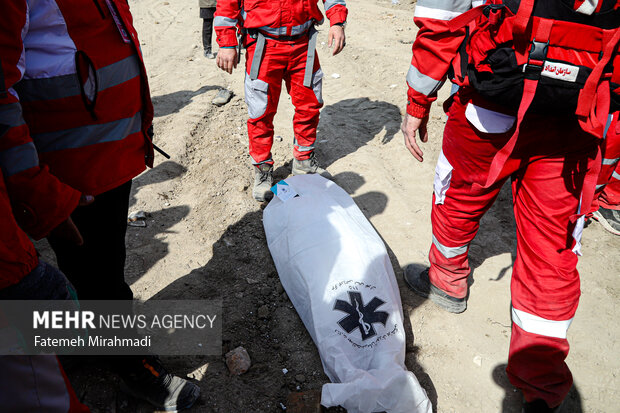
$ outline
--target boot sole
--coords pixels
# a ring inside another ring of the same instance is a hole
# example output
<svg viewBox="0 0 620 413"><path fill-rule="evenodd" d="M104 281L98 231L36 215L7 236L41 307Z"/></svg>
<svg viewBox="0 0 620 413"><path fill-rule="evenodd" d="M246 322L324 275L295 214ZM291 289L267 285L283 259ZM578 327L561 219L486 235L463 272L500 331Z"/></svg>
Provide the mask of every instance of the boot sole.
<svg viewBox="0 0 620 413"><path fill-rule="evenodd" d="M599 211L594 211L593 216L597 221L598 223L602 225L604 229L611 233L615 235L620 235L620 231L613 228L605 218L601 215Z"/></svg>
<svg viewBox="0 0 620 413"><path fill-rule="evenodd" d="M431 291L429 295L430 300L447 311L454 314L459 314L464 312L467 308L466 301L458 302L453 301L440 295L432 290L439 290L431 284Z"/></svg>
<svg viewBox="0 0 620 413"><path fill-rule="evenodd" d="M411 284L405 275L403 277L408 287L421 297L429 299L443 309L451 313L456 314L462 313L466 310L467 306L466 300L456 302L445 297L443 291L442 291L429 282L430 287L430 291L425 291L418 288L412 283Z"/></svg>
<svg viewBox="0 0 620 413"><path fill-rule="evenodd" d="M297 175L316 174L320 175L327 179L331 179L332 175L326 170L322 172L308 172L301 170L296 169L292 169L292 175L297 176Z"/></svg>

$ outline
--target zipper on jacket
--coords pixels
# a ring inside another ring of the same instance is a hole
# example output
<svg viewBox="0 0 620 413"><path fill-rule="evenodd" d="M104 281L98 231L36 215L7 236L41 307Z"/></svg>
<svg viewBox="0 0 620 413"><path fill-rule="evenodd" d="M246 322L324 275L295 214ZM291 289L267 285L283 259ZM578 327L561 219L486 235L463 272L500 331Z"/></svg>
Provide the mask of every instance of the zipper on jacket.
<svg viewBox="0 0 620 413"><path fill-rule="evenodd" d="M93 0L93 1L99 12L102 18L103 19L107 18L106 17L98 1L99 0Z"/></svg>

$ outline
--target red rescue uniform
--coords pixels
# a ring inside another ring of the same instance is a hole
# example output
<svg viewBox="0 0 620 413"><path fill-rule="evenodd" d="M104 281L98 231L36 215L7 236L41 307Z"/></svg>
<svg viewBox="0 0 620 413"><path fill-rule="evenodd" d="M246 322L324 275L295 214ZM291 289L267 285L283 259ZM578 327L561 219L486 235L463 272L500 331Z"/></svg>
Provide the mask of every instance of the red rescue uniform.
<svg viewBox="0 0 620 413"><path fill-rule="evenodd" d="M31 236L40 238L69 216L77 204L81 194L98 195L129 181L152 163L152 147L148 133L152 123L153 111L139 43L127 2L120 0L82 2L77 0L35 1L18 0L4 3L0 15L0 50L2 74L0 85L0 125L6 133L0 140L0 162L18 221Z"/></svg>
<svg viewBox="0 0 620 413"><path fill-rule="evenodd" d="M549 116L527 113L522 121L515 147L495 178L489 179L493 159L516 131L517 113L505 110L480 98L461 78L456 81L461 87L449 109L442 149L436 169L432 213L433 238L429 256L430 263L429 278L433 285L454 298L467 297L467 279L471 272L468 257L469 247L478 230L481 217L490 208L508 177L512 180L513 201L517 232L517 254L512 273L511 287L513 324L507 371L510 381L523 392L526 401L543 400L551 407L558 406L566 396L572 384L572 376L565 361L569 348L565 335L577 309L580 293L579 275L576 268L585 215L590 205L580 206L586 174L597 158L600 140L584 132L573 114ZM449 1L417 0L414 21L420 29L412 47L413 59L407 76L408 90L408 114L421 119L428 116L430 105L445 80L449 69L462 67L459 50L465 39L466 29L450 31L449 22L483 1ZM563 0L578 13L589 14L617 8L619 3L614 0L603 0L590 2Z"/></svg>
<svg viewBox="0 0 620 413"><path fill-rule="evenodd" d="M318 58L315 54L316 32L313 25L323 23L323 17L317 6L317 0L271 2L256 0L246 0L241 6L237 0L220 0L217 5L214 23L218 43L221 48L237 46L237 27L242 26L246 33L243 40L247 50L245 88L245 99L248 106L249 118L248 122L249 150L254 164L273 164L271 153L274 132L273 121L277 108L283 79L295 108L294 125L294 157L299 160L308 159L314 149L320 108L323 104L321 95L323 75ZM331 25L346 22L347 11L344 0L324 0L325 10Z"/></svg>

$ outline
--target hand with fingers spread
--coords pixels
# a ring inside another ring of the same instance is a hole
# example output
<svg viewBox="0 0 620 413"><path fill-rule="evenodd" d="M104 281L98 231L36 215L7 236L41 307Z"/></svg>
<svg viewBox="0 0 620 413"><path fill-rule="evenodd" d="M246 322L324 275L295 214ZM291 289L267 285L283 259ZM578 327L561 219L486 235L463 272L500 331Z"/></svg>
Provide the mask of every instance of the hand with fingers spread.
<svg viewBox="0 0 620 413"><path fill-rule="evenodd" d="M329 47L333 47L333 55L336 55L342 51L346 44L346 38L344 28L342 25L334 25L330 27L328 35L328 43Z"/></svg>
<svg viewBox="0 0 620 413"><path fill-rule="evenodd" d="M237 48L220 48L217 54L216 63L219 68L225 71L231 75L233 71L237 66L238 61L237 56Z"/></svg>
<svg viewBox="0 0 620 413"><path fill-rule="evenodd" d="M401 130L403 133L405 141L405 145L410 152L418 161L423 162L423 152L418 145L416 141L416 131L419 135L421 142L427 142L428 140L427 124L428 120L428 116L421 118L417 118L407 113L404 118L401 126Z"/></svg>

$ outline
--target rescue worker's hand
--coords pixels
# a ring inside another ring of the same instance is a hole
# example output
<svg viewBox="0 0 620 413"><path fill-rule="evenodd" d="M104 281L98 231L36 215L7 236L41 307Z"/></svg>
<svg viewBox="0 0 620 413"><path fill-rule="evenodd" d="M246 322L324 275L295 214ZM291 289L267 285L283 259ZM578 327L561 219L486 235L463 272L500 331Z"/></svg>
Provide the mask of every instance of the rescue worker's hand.
<svg viewBox="0 0 620 413"><path fill-rule="evenodd" d="M74 223L70 216L55 228L51 231L50 236L54 238L59 239L71 243L72 245L81 246L84 242L80 232L77 227Z"/></svg>
<svg viewBox="0 0 620 413"><path fill-rule="evenodd" d="M217 54L216 63L219 68L231 74L232 74L234 68L236 68L238 60L237 57L237 48L220 48Z"/></svg>
<svg viewBox="0 0 620 413"><path fill-rule="evenodd" d="M428 142L428 137L427 128L428 116L424 118L416 118L407 113L404 118L401 127L405 140L405 146L418 161L423 162L423 153L416 141L416 131L417 131L422 142Z"/></svg>
<svg viewBox="0 0 620 413"><path fill-rule="evenodd" d="M329 47L333 47L333 56L341 52L345 46L345 34L344 27L339 25L334 25L330 27L328 35L328 43Z"/></svg>
<svg viewBox="0 0 620 413"><path fill-rule="evenodd" d="M71 217L69 217L50 232L50 236L59 239L69 242L77 246L83 245L84 241L79 230L73 221ZM82 195L79 202L78 207L88 205L94 201L94 197L90 195Z"/></svg>

